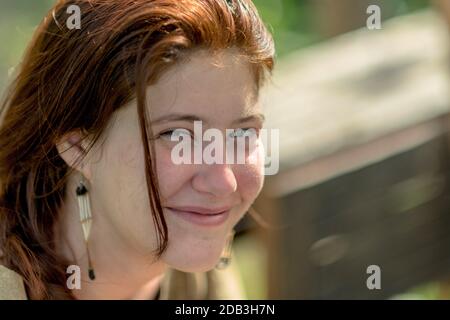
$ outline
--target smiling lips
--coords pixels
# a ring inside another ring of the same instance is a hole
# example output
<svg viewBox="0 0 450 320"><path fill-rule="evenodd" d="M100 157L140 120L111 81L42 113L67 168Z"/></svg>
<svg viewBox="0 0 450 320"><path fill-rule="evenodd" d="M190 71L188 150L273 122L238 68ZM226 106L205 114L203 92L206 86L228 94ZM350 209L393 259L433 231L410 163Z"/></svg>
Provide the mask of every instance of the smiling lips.
<svg viewBox="0 0 450 320"><path fill-rule="evenodd" d="M224 223L227 219L230 213L231 207L225 207L213 209L206 208L200 207L166 207L166 209L183 219L194 224L204 226L218 226Z"/></svg>

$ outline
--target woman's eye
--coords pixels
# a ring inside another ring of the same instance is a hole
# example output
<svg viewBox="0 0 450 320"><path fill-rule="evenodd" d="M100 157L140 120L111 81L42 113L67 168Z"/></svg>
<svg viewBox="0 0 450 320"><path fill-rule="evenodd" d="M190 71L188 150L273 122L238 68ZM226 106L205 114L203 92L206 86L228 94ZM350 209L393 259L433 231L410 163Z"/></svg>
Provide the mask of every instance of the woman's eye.
<svg viewBox="0 0 450 320"><path fill-rule="evenodd" d="M237 128L239 129L234 129L234 131L230 133L229 137L232 138L251 137L258 137L258 130L254 128Z"/></svg>
<svg viewBox="0 0 450 320"><path fill-rule="evenodd" d="M190 131L186 129L178 128L176 129L169 130L162 132L164 133L159 134L159 136L169 141L179 141L180 139L180 137L187 138L191 138L193 137Z"/></svg>

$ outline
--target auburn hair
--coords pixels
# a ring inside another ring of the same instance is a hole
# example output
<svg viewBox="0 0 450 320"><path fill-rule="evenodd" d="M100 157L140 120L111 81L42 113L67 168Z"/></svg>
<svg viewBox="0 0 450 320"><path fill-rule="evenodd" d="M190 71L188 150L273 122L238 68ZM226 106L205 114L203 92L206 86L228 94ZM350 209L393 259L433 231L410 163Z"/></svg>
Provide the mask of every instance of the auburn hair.
<svg viewBox="0 0 450 320"><path fill-rule="evenodd" d="M98 140L113 112L136 98L145 162L148 196L159 242L155 257L160 257L167 245L167 229L161 206L153 158L154 152L150 137L152 133L146 106L146 87L155 82L169 67L182 62L183 58L199 49L214 51L237 47L240 56L249 62L258 90L274 66L274 43L252 2L248 0L72 0L57 2L38 26L1 104L0 143L0 251L2 263L22 276L29 299L75 299L66 285L66 269L71 263L56 253L54 239L54 226L58 219L60 207L64 200L67 179L72 170L58 154L55 141L72 130L80 130L91 142L89 149ZM70 5L78 5L81 13L81 29L71 29L65 24L69 16L67 9Z"/></svg>

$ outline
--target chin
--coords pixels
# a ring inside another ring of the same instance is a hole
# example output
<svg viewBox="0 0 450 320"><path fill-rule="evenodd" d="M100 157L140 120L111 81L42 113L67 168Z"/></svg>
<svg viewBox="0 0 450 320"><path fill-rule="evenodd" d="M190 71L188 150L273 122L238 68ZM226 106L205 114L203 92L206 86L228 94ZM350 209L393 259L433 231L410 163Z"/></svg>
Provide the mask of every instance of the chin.
<svg viewBox="0 0 450 320"><path fill-rule="evenodd" d="M197 265L183 266L179 267L175 267L173 268L183 272L192 273L197 273L206 272L211 270L215 268L216 263L215 263L211 265L200 265L202 266Z"/></svg>
<svg viewBox="0 0 450 320"><path fill-rule="evenodd" d="M171 259L168 256L164 258L166 264L175 269L185 272L205 272L214 269L220 258L220 253L216 254L211 254L206 256L203 254L196 256L191 254L187 256L179 254Z"/></svg>

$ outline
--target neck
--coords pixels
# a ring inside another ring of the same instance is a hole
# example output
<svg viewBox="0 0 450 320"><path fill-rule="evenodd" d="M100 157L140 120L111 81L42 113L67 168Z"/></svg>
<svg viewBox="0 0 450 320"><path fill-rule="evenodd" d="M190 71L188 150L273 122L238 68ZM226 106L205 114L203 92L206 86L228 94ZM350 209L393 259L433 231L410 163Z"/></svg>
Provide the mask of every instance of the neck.
<svg viewBox="0 0 450 320"><path fill-rule="evenodd" d="M60 212L60 218L55 227L55 235L58 253L68 260L79 266L81 271L81 288L72 290L73 295L78 299L154 299L158 292L161 281L167 268L163 262L159 261L153 262L150 257L139 253L120 238L114 230L109 230L107 222L101 220L102 214L97 214L94 218L88 243L92 266L95 272L95 281L88 278L88 261L86 245L83 236L79 217L77 201L74 195L69 192L66 196ZM67 189L72 191L71 186L70 181Z"/></svg>

